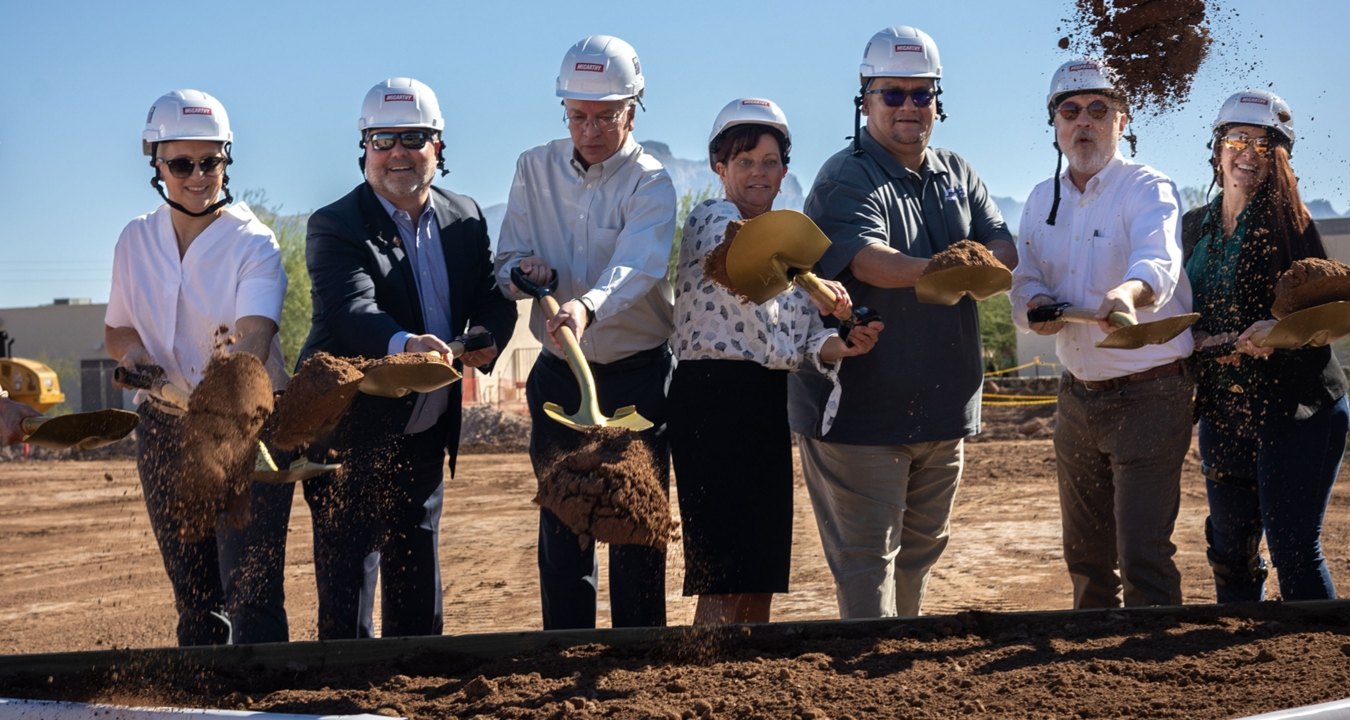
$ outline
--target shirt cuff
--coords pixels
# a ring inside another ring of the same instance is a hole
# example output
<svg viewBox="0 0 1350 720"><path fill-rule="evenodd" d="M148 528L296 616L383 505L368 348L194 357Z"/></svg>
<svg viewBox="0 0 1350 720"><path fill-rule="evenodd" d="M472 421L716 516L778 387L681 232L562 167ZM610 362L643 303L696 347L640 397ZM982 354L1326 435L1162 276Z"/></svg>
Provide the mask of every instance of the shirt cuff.
<svg viewBox="0 0 1350 720"><path fill-rule="evenodd" d="M387 355L394 355L404 352L407 340L412 334L406 331L399 331L393 335L389 341Z"/></svg>

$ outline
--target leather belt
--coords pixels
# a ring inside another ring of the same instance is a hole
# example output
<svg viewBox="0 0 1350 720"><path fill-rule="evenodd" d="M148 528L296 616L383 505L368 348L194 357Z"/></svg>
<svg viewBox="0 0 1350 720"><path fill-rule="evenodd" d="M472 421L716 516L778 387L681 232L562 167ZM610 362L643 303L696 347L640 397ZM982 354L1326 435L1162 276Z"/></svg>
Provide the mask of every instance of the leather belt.
<svg viewBox="0 0 1350 720"><path fill-rule="evenodd" d="M1183 375L1186 371L1186 363L1184 359L1178 359L1169 363L1128 375L1102 380L1093 381L1080 379L1069 373L1065 373L1071 380L1094 392L1115 390L1134 383Z"/></svg>

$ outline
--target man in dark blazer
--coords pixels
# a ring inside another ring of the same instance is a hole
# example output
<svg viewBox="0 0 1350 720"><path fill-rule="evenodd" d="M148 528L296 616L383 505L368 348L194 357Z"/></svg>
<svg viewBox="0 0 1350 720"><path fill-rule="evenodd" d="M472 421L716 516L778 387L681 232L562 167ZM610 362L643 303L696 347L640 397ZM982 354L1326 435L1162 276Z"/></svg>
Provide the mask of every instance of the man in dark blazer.
<svg viewBox="0 0 1350 720"><path fill-rule="evenodd" d="M305 259L312 282L313 319L300 362L319 350L336 356L373 358L403 352L437 352L449 358L449 340L462 333L492 332L496 345L462 355L454 365L487 371L512 334L517 308L496 289L488 235L482 212L472 199L431 186L435 170L443 167L441 132L444 124L435 96L427 86L411 78L392 78L373 87L366 98L359 124L364 152L360 162L367 181L339 200L313 213L308 224ZM390 399L359 394L340 424L321 446L343 469L306 482L303 490L312 510L320 639L373 637L374 589L381 573L381 636L441 634L443 626L441 585L437 550L446 458L453 475L460 430L461 385L456 383L439 390Z"/></svg>

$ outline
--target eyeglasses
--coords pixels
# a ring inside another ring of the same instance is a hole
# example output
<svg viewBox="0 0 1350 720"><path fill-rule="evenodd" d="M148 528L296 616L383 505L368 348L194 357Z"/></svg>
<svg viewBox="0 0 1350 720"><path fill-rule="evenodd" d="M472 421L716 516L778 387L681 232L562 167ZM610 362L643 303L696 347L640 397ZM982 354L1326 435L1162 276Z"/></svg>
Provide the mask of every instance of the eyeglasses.
<svg viewBox="0 0 1350 720"><path fill-rule="evenodd" d="M563 120L570 129L579 129L592 125L602 131L613 131L627 115L627 109L614 113L608 113L591 117L581 113L565 113Z"/></svg>
<svg viewBox="0 0 1350 720"><path fill-rule="evenodd" d="M198 161L188 158L158 159L162 164L167 167L171 175L178 179L187 179L193 175L196 168L200 167L203 175L212 177L219 176L227 162L226 158L218 156L209 156Z"/></svg>
<svg viewBox="0 0 1350 720"><path fill-rule="evenodd" d="M1069 121L1075 121L1085 108L1090 118L1097 120L1103 119L1112 108L1109 104L1101 100L1094 100L1085 106L1073 100L1067 100L1058 106L1058 115Z"/></svg>
<svg viewBox="0 0 1350 720"><path fill-rule="evenodd" d="M392 132L374 132L368 136L366 142L373 149L380 152L392 150L396 144L401 144L406 149L416 151L422 149L429 141L433 140L433 133L421 130Z"/></svg>
<svg viewBox="0 0 1350 720"><path fill-rule="evenodd" d="M899 88L866 90L864 94L871 95L880 95L885 105L889 107L903 107L906 97L911 98L915 107L928 107L936 97L937 93L928 88L912 90L907 90Z"/></svg>
<svg viewBox="0 0 1350 720"><path fill-rule="evenodd" d="M1264 156L1270 152L1272 145L1269 137L1259 137L1253 138L1244 133L1234 133L1224 137L1222 142L1225 147L1237 153L1241 153L1251 146L1257 155Z"/></svg>
<svg viewBox="0 0 1350 720"><path fill-rule="evenodd" d="M743 171L751 171L757 166L766 172L772 174L780 171L782 167L782 163L781 159L775 157L767 158L759 161L749 158L743 157L733 160L736 167Z"/></svg>

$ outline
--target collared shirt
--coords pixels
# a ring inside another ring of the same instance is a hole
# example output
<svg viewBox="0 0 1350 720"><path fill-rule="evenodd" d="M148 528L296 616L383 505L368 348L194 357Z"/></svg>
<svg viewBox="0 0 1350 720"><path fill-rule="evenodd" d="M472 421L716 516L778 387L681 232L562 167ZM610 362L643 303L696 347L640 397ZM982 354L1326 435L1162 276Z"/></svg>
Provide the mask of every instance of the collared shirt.
<svg viewBox="0 0 1350 720"><path fill-rule="evenodd" d="M571 139L560 139L526 151L519 157L497 248L496 265L498 284L509 299L523 298L510 280L510 271L524 258L535 254L559 273L556 295L560 302L584 297L595 308L595 321L586 328L580 344L584 354L590 362L607 363L665 344L673 331L673 289L667 277L673 242L676 202L673 183L661 164L630 137L621 149L605 161L584 168L574 159ZM537 308L531 314L530 328L546 352L553 353L553 342L547 335L542 311Z"/></svg>
<svg viewBox="0 0 1350 720"><path fill-rule="evenodd" d="M427 333L449 342L453 326L450 316L450 295L448 285L448 274L436 216L430 197L415 222L409 213L399 208L376 192L375 196L398 228L400 240L412 268ZM442 388L430 393L420 393L404 433L413 434L430 428L449 407L449 388ZM399 331L392 336L389 343L389 354L403 353L410 331Z"/></svg>
<svg viewBox="0 0 1350 720"><path fill-rule="evenodd" d="M842 280L856 306L878 311L887 327L870 353L849 359L841 366L842 401L833 427L825 441L862 445L888 445L956 439L978 432L983 367L977 306L969 297L952 306L919 303L912 288L879 288L859 281L848 271L853 258L868 244L886 245L913 257L928 258L964 238L985 244L999 240L1011 241L1011 235L985 185L962 158L949 150L928 147L919 173L905 167L864 131L861 137L862 155L843 149L822 166L806 202L805 210L832 242L818 266L821 276ZM816 425L829 387L805 369L789 378L790 418L795 431L819 437Z"/></svg>
<svg viewBox="0 0 1350 720"><path fill-rule="evenodd" d="M199 383L208 361L227 336L235 332L237 319L255 315L279 323L287 284L279 247L271 230L242 202L227 209L192 241L181 260L170 208L164 204L155 211L132 220L121 233L114 251L112 285L104 323L111 328L134 328L154 363L164 368L168 381L189 391ZM275 390L284 388L287 380L278 336L274 336L265 366ZM145 400L146 392L139 391L135 402Z"/></svg>
<svg viewBox="0 0 1350 720"><path fill-rule="evenodd" d="M1135 310L1139 323L1159 320L1189 312L1192 305L1191 287L1183 269L1178 192L1170 179L1148 166L1128 161L1119 153L1079 191L1066 170L1057 178L1042 182L1031 193L1024 208L1018 240L1019 263L1014 272L1011 300L1015 325L1027 331L1026 302L1040 293L1077 307L1096 310L1107 292L1129 279L1145 281L1156 295L1153 304ZM1093 381L1121 377L1189 356L1193 346L1191 332L1184 332L1165 344L1132 349L1096 348L1106 334L1095 324L1066 323L1056 336L1056 353L1067 370L1080 379ZM1055 225L1045 224L1057 180L1060 184L1062 198Z"/></svg>

